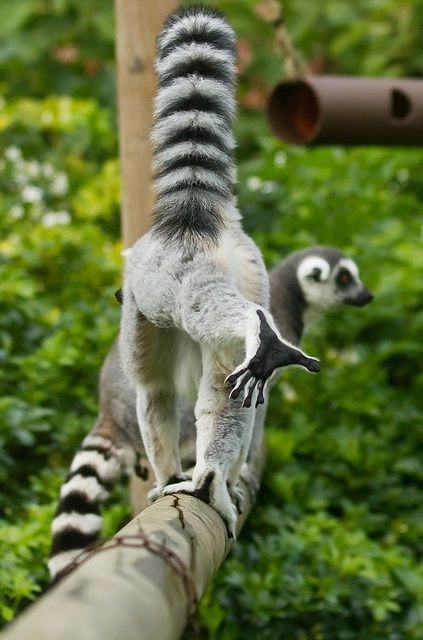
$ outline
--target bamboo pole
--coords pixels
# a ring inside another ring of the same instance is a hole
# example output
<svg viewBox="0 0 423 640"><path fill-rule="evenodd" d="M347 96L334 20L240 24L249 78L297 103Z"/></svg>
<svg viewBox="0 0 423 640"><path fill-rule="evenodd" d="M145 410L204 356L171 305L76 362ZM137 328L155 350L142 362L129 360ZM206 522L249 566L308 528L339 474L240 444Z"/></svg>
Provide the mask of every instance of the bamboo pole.
<svg viewBox="0 0 423 640"><path fill-rule="evenodd" d="M192 496L176 494L161 498L135 518L113 538L98 549L88 553L85 560L69 575L10 625L2 636L2 640L104 640L176 640L180 637L202 594L231 547L223 521L212 508ZM245 498L243 514L238 519L237 531L240 530L252 506L252 500L244 483ZM253 468L256 476L260 477L265 462L262 447Z"/></svg>
<svg viewBox="0 0 423 640"><path fill-rule="evenodd" d="M152 106L156 88L154 73L155 39L166 16L180 4L175 0L155 0L151 3L144 0L115 0L116 24L116 49L120 153L122 188L122 235L124 247L131 246L137 238L149 228L153 197L151 186L152 151L150 141L150 132L152 124Z"/></svg>

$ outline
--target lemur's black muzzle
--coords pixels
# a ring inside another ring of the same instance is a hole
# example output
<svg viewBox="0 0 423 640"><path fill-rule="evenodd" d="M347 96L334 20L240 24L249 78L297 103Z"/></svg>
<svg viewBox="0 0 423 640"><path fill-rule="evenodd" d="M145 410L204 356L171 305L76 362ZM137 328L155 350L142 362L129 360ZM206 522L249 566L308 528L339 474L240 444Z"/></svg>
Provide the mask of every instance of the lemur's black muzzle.
<svg viewBox="0 0 423 640"><path fill-rule="evenodd" d="M352 295L346 297L344 301L347 304L360 307L364 306L372 301L374 297L372 293L366 288L362 287L358 292Z"/></svg>

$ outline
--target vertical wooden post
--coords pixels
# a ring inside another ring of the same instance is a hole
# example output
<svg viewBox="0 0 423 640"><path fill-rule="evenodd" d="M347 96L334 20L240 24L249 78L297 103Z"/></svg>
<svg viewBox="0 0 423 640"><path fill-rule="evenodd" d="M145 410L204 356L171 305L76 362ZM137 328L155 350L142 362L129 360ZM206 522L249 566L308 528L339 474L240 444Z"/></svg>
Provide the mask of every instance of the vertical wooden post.
<svg viewBox="0 0 423 640"><path fill-rule="evenodd" d="M165 19L180 3L176 0L115 0L116 28L117 89L118 97L119 129L119 142L122 190L121 224L123 247L131 246L149 228L153 199L151 182L152 151L150 141L150 133L152 125L153 104L156 88L154 65L156 50L156 37ZM147 495L154 479L154 474L150 468L149 483L142 482L134 476L131 480L130 494L134 513L138 513L148 505Z"/></svg>
<svg viewBox="0 0 423 640"><path fill-rule="evenodd" d="M151 171L152 155L150 141L150 133L152 122L152 107L155 90L154 64L155 52L155 39L165 18L179 3L175 0L115 0L117 31L116 53L117 63L119 126L120 155L122 182L122 236L124 246L129 246L149 228L153 197L151 186Z"/></svg>

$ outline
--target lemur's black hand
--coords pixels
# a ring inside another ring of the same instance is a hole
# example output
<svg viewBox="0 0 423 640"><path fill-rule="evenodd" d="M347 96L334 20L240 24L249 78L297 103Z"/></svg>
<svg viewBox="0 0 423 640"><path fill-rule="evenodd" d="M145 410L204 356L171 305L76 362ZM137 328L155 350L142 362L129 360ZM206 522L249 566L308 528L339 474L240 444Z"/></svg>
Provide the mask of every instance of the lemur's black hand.
<svg viewBox="0 0 423 640"><path fill-rule="evenodd" d="M281 341L268 323L262 311L258 309L257 313L260 320L259 345L256 353L250 361L227 378L227 382L234 387L229 397L237 399L248 383L248 390L242 406L250 408L254 391L258 389L256 407L264 402L264 391L266 382L277 368L292 365L300 365L312 372L320 372L320 361L308 356L292 345Z"/></svg>

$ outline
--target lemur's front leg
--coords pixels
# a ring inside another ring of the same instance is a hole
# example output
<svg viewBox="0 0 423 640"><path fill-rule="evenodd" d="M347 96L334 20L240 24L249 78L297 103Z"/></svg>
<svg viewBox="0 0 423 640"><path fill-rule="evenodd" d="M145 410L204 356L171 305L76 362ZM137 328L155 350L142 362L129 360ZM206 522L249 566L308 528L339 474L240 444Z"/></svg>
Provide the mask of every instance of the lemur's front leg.
<svg viewBox="0 0 423 640"><path fill-rule="evenodd" d="M203 361L203 372L195 410L197 431L196 464L191 481L167 485L162 493L185 493L195 496L215 509L223 518L229 537L235 536L237 515L242 509L243 495L238 483L239 470L246 455L251 437L254 415L254 409L242 408L240 401L231 401L228 397L226 385L224 383L225 376L218 361L225 357L221 346L218 351L203 345L202 349ZM226 355L233 367L233 353L228 352Z"/></svg>
<svg viewBox="0 0 423 640"><path fill-rule="evenodd" d="M290 365L296 365L303 366L311 372L320 372L320 363L318 359L308 356L299 349L284 340L278 334L270 315L259 309L255 312L259 318L258 331L247 340L247 354L243 363L227 378L227 382L234 387L229 395L233 399L237 399L243 389L245 393L243 407L251 407L253 393L257 389L256 407L264 403L266 383L276 369Z"/></svg>

